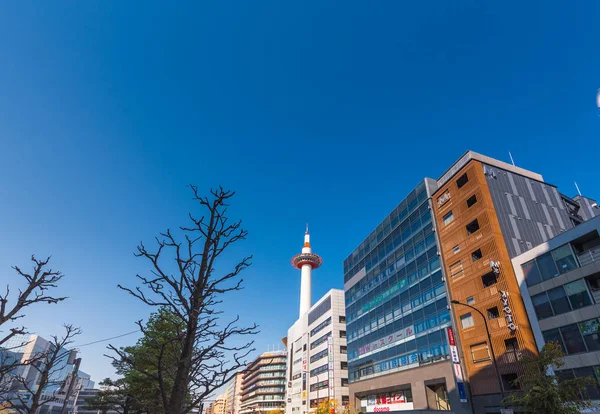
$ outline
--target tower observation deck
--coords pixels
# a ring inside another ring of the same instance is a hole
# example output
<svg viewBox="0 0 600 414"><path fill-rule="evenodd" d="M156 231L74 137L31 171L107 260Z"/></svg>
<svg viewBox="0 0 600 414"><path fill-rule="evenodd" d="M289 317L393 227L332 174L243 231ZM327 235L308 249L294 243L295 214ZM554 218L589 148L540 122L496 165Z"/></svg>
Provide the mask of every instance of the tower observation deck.
<svg viewBox="0 0 600 414"><path fill-rule="evenodd" d="M294 256L291 260L292 266L301 270L300 308L299 313L300 317L310 309L312 303L311 298L311 276L312 270L321 266L323 258L313 253L310 244L310 236L307 225L304 240L304 245L300 254Z"/></svg>

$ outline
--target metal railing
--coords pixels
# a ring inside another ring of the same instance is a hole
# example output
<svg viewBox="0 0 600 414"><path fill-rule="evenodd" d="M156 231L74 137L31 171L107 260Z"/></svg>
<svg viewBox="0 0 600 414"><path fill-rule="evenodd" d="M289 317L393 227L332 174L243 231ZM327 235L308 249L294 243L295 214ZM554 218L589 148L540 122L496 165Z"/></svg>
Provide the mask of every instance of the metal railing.
<svg viewBox="0 0 600 414"><path fill-rule="evenodd" d="M600 249L591 249L577 255L579 260L580 266L584 266L596 261L600 261Z"/></svg>

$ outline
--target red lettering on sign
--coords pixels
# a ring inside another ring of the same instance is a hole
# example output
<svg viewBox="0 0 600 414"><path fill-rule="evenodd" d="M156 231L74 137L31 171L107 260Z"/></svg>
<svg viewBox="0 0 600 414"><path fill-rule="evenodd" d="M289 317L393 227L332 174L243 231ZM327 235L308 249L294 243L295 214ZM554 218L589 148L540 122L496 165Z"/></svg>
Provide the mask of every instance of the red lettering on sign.
<svg viewBox="0 0 600 414"><path fill-rule="evenodd" d="M449 343L451 346L455 346L455 340L452 328L448 327L450 328L447 328L448 337L449 339Z"/></svg>

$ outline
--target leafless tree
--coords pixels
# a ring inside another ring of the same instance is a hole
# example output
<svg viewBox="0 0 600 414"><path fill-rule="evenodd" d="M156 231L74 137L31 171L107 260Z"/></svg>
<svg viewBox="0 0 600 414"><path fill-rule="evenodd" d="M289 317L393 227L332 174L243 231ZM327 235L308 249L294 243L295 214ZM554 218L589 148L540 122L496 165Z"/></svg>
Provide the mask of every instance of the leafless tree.
<svg viewBox="0 0 600 414"><path fill-rule="evenodd" d="M67 298L51 296L48 292L51 288L55 288L63 276L61 272L48 268L50 257L43 260L39 260L32 256L33 268L31 272L27 273L17 266L13 267L19 278L23 282L23 286L14 298L11 298L11 288L7 286L4 295L0 295L0 349L4 350L0 356L0 395L5 395L13 385L15 371L27 364L37 362L34 360L22 361L14 356L11 352L27 344L25 339L12 346L7 346L11 338L27 333L25 327L12 327L3 333L3 328L23 317L23 311L28 307L37 303L57 303Z"/></svg>
<svg viewBox="0 0 600 414"><path fill-rule="evenodd" d="M33 374L19 375L15 376L15 392L9 393L3 398L3 403L9 408L17 411L22 414L35 414L42 405L51 401L51 399L42 399L43 392L50 386L55 386L62 385L64 378L57 374L62 371L67 364L70 352L66 347L73 343L73 338L81 334L81 329L68 324L64 325L65 333L61 336L53 336L47 349L32 354L26 364L29 370L33 370Z"/></svg>
<svg viewBox="0 0 600 414"><path fill-rule="evenodd" d="M48 289L57 287L57 282L61 280L63 276L62 272L52 270L47 267L50 257L44 260L39 260L32 256L31 260L34 264L32 273L26 273L17 266L12 267L25 283L24 289L19 289L15 302L12 306L9 304L10 286L6 286L6 291L4 295L0 295L0 328L7 323L14 322L24 316L22 312L24 309L36 303L47 303L52 304L57 303L66 299L66 297L55 297L48 294ZM25 333L25 327L13 328L4 337L0 336L0 347L11 338L16 335Z"/></svg>
<svg viewBox="0 0 600 414"><path fill-rule="evenodd" d="M230 380L238 369L246 365L246 358L252 350L253 340L237 346L229 345L230 340L239 336L252 335L258 333L256 324L246 327L238 326L239 316L227 323L222 324L219 317L222 312L218 308L227 292L242 290L242 280L238 275L251 264L251 256L244 258L225 274L215 271L216 261L232 243L246 239L247 231L241 228L241 221L229 222L226 214L228 203L235 193L221 187L211 191L211 197L201 197L196 186L191 186L194 201L198 202L206 214L199 219L190 214L191 225L180 228L182 236L179 242L169 229L156 238L157 248L150 252L143 243L138 246L136 256L148 260L152 266L149 276L136 275L142 285L132 289L118 286L146 304L155 307L166 307L181 320L184 326L174 375L171 382L164 369L140 371L158 382L164 411L170 414L183 414L196 407L216 390ZM120 349L110 346L120 359L126 357ZM163 366L161 352L155 365L159 367ZM171 383L173 387L167 387L165 383Z"/></svg>

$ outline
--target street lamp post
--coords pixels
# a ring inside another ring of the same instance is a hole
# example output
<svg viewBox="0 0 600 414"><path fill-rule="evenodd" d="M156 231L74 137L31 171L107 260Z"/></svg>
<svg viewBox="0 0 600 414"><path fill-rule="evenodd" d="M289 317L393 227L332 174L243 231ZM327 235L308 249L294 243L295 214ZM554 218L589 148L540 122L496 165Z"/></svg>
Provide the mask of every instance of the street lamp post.
<svg viewBox="0 0 600 414"><path fill-rule="evenodd" d="M494 350L486 318L484 314L478 309L468 304L462 303L457 300L451 300L452 304L460 305L471 308L481 315L483 319L486 331L491 352L493 365L496 373L498 384L500 388L501 398L502 396L503 401L505 397L503 389L501 377L498 368Z"/></svg>

